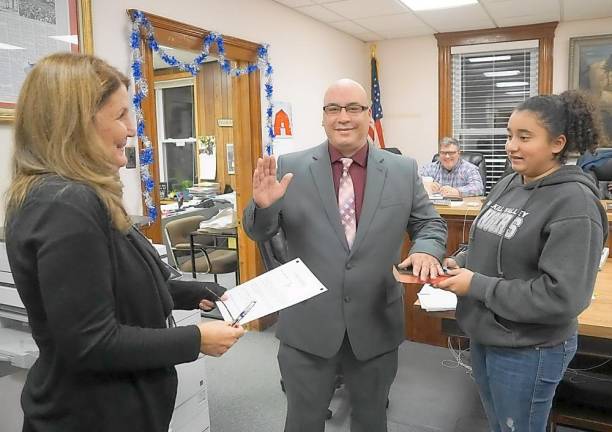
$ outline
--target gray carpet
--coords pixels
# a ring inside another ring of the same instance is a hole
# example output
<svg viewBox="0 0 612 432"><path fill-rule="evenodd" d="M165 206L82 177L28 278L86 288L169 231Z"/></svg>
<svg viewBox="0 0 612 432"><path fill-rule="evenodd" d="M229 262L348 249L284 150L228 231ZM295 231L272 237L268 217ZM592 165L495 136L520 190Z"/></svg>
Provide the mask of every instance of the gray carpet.
<svg viewBox="0 0 612 432"><path fill-rule="evenodd" d="M397 377L391 389L388 413L388 432L484 432L488 430L475 385L465 369L457 365L448 349L405 341L399 348L399 365ZM211 426L210 432L279 432L283 431L286 401L280 387L280 375L277 363L278 340L274 336L274 327L263 332L249 332L230 351L220 358L207 357L207 372L209 380L209 406ZM346 390L340 387L335 393L330 406L333 412L333 418L327 421L326 432L349 432L350 412ZM229 287L233 286L232 275L221 275L220 283ZM575 430L560 427L558 432L569 432Z"/></svg>

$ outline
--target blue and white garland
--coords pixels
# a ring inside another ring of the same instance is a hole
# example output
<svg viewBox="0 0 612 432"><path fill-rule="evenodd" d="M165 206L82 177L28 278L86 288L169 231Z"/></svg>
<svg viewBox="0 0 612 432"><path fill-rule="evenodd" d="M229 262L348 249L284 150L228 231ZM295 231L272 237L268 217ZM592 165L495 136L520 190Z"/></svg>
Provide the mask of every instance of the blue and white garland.
<svg viewBox="0 0 612 432"><path fill-rule="evenodd" d="M218 50L218 62L223 72L236 77L260 70L264 72L265 82L264 86L267 103L266 116L266 126L267 134L265 146L265 150L268 155L272 155L272 142L274 135L272 120L273 108L272 98L273 93L272 75L273 69L269 59L269 45L261 45L258 49L258 56L257 63L250 64L243 68L232 67L230 61L226 59L223 36L217 33L210 33L204 38L202 52L197 55L191 63L184 63L166 52L156 41L153 28L143 12L135 11L132 16L132 30L130 38L130 45L132 52L132 74L135 84L133 100L136 115L137 135L142 143L142 149L140 153L140 174L143 186L143 194L148 216L151 222L157 218L157 210L151 195L155 184L150 169L154 156L151 142L145 134L145 124L141 105L143 100L148 94L148 86L142 72L143 57L140 51L141 37L141 30L143 31L146 43L165 63L196 76L209 55L211 45L216 42Z"/></svg>

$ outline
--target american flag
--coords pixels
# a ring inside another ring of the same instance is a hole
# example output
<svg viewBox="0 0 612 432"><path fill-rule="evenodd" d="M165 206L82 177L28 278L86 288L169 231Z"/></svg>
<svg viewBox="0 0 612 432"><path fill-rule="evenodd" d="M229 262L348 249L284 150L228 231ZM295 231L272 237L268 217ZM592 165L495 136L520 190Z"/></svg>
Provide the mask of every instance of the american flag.
<svg viewBox="0 0 612 432"><path fill-rule="evenodd" d="M385 148L382 126L381 120L383 117L383 113L380 96L380 87L378 79L377 64L376 56L372 55L371 62L371 91L372 101L370 125L368 134L373 143L380 148Z"/></svg>

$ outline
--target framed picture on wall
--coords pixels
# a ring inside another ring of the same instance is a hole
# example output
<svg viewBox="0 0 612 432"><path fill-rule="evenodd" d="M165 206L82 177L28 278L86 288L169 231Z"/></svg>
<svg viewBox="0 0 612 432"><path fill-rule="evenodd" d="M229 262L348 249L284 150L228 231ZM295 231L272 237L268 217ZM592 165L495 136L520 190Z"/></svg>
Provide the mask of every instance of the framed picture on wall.
<svg viewBox="0 0 612 432"><path fill-rule="evenodd" d="M23 82L31 67L41 58L49 54L60 51L92 53L93 49L91 21L91 0L0 0L0 28L8 29L0 45L0 74L3 78L0 87L0 121L13 121L16 101Z"/></svg>
<svg viewBox="0 0 612 432"><path fill-rule="evenodd" d="M234 144L229 142L226 146L227 168L227 173L231 175L235 175L235 170L234 149Z"/></svg>
<svg viewBox="0 0 612 432"><path fill-rule="evenodd" d="M604 35L570 38L569 70L569 89L581 89L591 92L599 103L602 114L604 126L609 140L612 139L612 34Z"/></svg>

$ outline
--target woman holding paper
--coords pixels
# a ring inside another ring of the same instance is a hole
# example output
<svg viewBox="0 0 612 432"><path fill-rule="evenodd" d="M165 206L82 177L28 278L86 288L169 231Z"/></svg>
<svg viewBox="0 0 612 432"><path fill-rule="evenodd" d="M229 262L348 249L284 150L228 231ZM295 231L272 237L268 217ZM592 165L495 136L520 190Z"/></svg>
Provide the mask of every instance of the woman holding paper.
<svg viewBox="0 0 612 432"><path fill-rule="evenodd" d="M569 91L562 94L532 97L517 107L509 118L506 150L515 173L502 179L492 190L481 212L472 225L468 250L445 261L452 277L435 285L458 295L456 317L460 326L470 338L473 372L492 432L519 431L544 432L556 388L577 348L577 317L590 303L602 248L607 237L608 225L606 214L600 203L597 189L591 180L577 166L563 166L568 152L585 152L597 147L602 137L597 112L589 100L580 93Z"/></svg>
<svg viewBox="0 0 612 432"><path fill-rule="evenodd" d="M135 134L128 93L129 79L104 61L91 56L61 53L41 59L27 76L17 103L12 179L7 198L6 241L8 256L15 284L26 308L33 336L41 353L28 374L21 400L24 413L24 431L134 431L167 432L173 410L177 387L175 365L195 360L200 353L219 356L229 349L245 330L220 321L173 328L171 317L173 307L185 309L210 308L225 289L213 283L168 280L169 274L149 241L132 226L123 206L119 169L127 163L124 150L127 140Z"/></svg>

